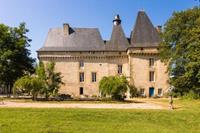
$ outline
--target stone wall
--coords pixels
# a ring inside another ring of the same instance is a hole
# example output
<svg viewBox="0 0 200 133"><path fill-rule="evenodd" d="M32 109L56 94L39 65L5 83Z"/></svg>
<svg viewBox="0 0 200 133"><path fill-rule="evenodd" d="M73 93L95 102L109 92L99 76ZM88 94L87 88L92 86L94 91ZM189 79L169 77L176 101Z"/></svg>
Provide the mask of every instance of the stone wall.
<svg viewBox="0 0 200 133"><path fill-rule="evenodd" d="M158 91L158 88L162 88L164 93L168 87L168 83L167 82L168 78L167 69L165 65L159 60L158 53L157 49L154 48L150 49L134 49L136 48L128 50L128 52L45 52L39 53L39 59L45 62L54 61L56 64L56 71L61 72L63 77L64 85L60 88L59 93L69 94L73 96L80 96L80 87L83 87L84 91L84 95L93 96L99 96L99 91L98 87L99 85L99 81L105 76L118 75L118 65L123 65L122 72L127 78L130 82L134 84L139 89L144 87L146 96L149 96L149 87L155 87L154 94L156 95ZM149 79L149 71L151 70L155 71L155 81L150 83ZM84 71L84 82L80 83L79 78L79 73ZM155 63L153 67L149 67L149 58L155 58ZM97 82L92 82L92 72L96 72L97 76ZM79 64L80 60L84 62L84 67L80 68Z"/></svg>
<svg viewBox="0 0 200 133"><path fill-rule="evenodd" d="M155 48L149 48L145 49L138 49L130 50L129 53L130 59L129 57L130 69L130 74L131 72L130 81L139 89L137 90L144 89L145 93L145 94L148 98L149 94L149 88L153 87L154 89L154 96L157 95L158 95L158 89L162 89L162 95L167 92L168 86L169 88L168 79L167 66L163 63L160 61L159 56L158 50ZM150 81L150 71L154 71L154 81ZM154 59L154 64L153 66L149 66L149 59L152 58Z"/></svg>
<svg viewBox="0 0 200 133"><path fill-rule="evenodd" d="M117 75L118 73L118 64L123 65L122 73L126 76L129 72L128 66L128 59L126 53L113 52L112 54L108 53L105 53L102 57L102 55L98 53L90 55L92 54L85 53L83 52L80 57L80 53L70 53L64 55L65 57L60 56L62 55L53 54L49 53L49 55L41 54L44 56L40 56L40 60L44 61L44 63L46 63L50 61L54 61L56 64L55 68L57 72L61 72L63 77L63 82L66 83L60 87L59 93L68 94L72 95L73 96L80 96L80 87L83 87L84 91L84 95L93 96L97 96L99 95L99 91L98 86L99 86L99 82L104 76ZM79 74L80 72L84 72L84 82L80 82L79 79ZM96 72L97 81L96 82L92 82L92 72ZM84 67L80 67L79 64L80 60L84 62Z"/></svg>

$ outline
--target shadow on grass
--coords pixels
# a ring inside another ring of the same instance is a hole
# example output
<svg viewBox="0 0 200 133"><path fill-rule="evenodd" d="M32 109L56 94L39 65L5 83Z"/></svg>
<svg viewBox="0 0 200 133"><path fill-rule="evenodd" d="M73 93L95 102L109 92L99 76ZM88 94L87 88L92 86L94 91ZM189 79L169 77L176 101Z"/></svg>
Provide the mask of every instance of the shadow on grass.
<svg viewBox="0 0 200 133"><path fill-rule="evenodd" d="M107 104L105 103L110 104L126 104L137 103L135 104L140 103L146 103L145 101L133 100L125 100L119 101L121 100L104 99L87 99L89 98L85 99L72 99L60 101L55 100L51 100L37 99L37 101L33 101L30 99L24 99L10 98L10 100L8 99L5 100L13 102L17 102L22 103L20 102L29 103L64 103L62 104L67 103L65 104L70 103L81 103L96 104Z"/></svg>

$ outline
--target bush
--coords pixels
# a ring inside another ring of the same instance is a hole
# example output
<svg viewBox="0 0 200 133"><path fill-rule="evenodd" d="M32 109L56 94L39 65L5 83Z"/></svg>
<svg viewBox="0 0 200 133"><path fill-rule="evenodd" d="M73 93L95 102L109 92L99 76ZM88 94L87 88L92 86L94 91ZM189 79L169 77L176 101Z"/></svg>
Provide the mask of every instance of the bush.
<svg viewBox="0 0 200 133"><path fill-rule="evenodd" d="M112 98L110 97L104 97L99 99L102 101L112 101Z"/></svg>
<svg viewBox="0 0 200 133"><path fill-rule="evenodd" d="M71 96L72 95L66 94L60 94L56 97L55 98L56 100L60 101L69 100L67 99L72 99Z"/></svg>
<svg viewBox="0 0 200 133"><path fill-rule="evenodd" d="M134 97L138 97L139 95L139 93L137 89L134 85L130 85L129 88L130 97L133 98Z"/></svg>
<svg viewBox="0 0 200 133"><path fill-rule="evenodd" d="M184 94L182 97L182 99L186 99L190 100L195 99L200 99L200 95L199 94L194 92L195 91L189 91L189 92Z"/></svg>
<svg viewBox="0 0 200 133"><path fill-rule="evenodd" d="M90 97L94 98L98 98L98 96L97 95L93 95Z"/></svg>

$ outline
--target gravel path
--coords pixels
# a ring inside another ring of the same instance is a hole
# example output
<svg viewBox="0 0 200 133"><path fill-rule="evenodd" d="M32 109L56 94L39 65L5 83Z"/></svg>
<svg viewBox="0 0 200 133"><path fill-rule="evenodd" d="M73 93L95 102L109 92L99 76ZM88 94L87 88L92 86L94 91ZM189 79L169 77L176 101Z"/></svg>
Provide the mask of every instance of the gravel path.
<svg viewBox="0 0 200 133"><path fill-rule="evenodd" d="M21 108L97 108L114 109L166 109L166 108L160 105L152 103L135 103L117 104L103 104L105 103L97 104L92 104L82 103L84 104L76 103L69 103L71 104L65 103L33 103L23 102L25 103L18 102L4 101L4 103L2 104L0 104L0 108L6 107Z"/></svg>

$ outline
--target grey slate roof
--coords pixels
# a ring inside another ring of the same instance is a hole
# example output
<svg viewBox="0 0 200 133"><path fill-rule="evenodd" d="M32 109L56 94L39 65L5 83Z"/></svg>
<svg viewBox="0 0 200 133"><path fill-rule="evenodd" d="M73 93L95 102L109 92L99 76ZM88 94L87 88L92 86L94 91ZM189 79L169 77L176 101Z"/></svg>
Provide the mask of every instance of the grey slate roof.
<svg viewBox="0 0 200 133"><path fill-rule="evenodd" d="M48 32L47 38L44 44L44 46L38 51L100 51L104 50L104 43L101 37L99 30L96 28L71 28L72 31L68 36L64 35L63 30L62 28L53 28L55 29L50 29L49 34Z"/></svg>
<svg viewBox="0 0 200 133"><path fill-rule="evenodd" d="M64 35L63 28L54 28L49 30L46 40L43 47L38 50L39 51L125 51L130 47L157 47L160 41L159 35L148 17L144 11L139 11L133 31L131 33L131 37L129 38L126 37L122 28L121 24L115 25L113 25L113 29L112 33L111 38L110 40L106 41L103 40L98 29L96 28L71 28L70 26L70 34L68 35Z"/></svg>
<svg viewBox="0 0 200 133"><path fill-rule="evenodd" d="M145 12L143 11L139 11L138 14L134 28L132 32L131 33L131 45L134 47L157 47L160 41L159 35L157 31L151 22L149 18Z"/></svg>
<svg viewBox="0 0 200 133"><path fill-rule="evenodd" d="M117 25L113 25L113 29L112 33L111 38L106 44L106 46L105 46L107 50L118 51L126 51L129 46L130 48L130 45L127 38L126 37L122 28L121 24Z"/></svg>

